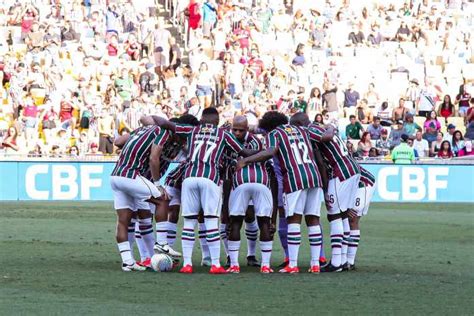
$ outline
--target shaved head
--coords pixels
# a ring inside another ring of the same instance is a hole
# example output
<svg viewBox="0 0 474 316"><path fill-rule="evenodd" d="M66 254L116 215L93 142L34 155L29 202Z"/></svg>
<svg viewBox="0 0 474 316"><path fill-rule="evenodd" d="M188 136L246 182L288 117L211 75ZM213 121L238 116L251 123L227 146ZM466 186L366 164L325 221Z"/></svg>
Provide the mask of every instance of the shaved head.
<svg viewBox="0 0 474 316"><path fill-rule="evenodd" d="M308 115L305 113L300 112L295 114L291 117L290 122L291 125L300 126L307 126L311 123L310 122Z"/></svg>
<svg viewBox="0 0 474 316"><path fill-rule="evenodd" d="M232 124L232 132L237 139L242 141L245 137L247 133L249 128L248 125L248 121L246 117L242 115L239 115L234 117Z"/></svg>

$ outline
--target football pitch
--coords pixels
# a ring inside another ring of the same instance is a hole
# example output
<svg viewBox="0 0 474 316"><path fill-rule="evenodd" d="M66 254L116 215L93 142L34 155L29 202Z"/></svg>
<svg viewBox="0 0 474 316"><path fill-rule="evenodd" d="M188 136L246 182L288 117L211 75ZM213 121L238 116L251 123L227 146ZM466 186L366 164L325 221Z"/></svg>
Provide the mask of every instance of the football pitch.
<svg viewBox="0 0 474 316"><path fill-rule="evenodd" d="M300 252L300 265L302 272L298 275L261 275L256 268L243 267L241 275L208 275L207 270L199 267L194 275L181 275L175 271L170 273L123 273L120 268L120 258L114 241L115 215L111 203L33 202L0 203L0 315L23 314L47 315L56 314L144 314L153 312L159 314L183 315L324 314L471 314L474 306L474 209L472 204L373 204L367 217L363 218L361 242L355 272L313 275L306 273L309 263L309 247L305 234ZM271 265L279 264L283 256L276 236ZM200 251L195 243L195 267L200 263ZM244 265L245 243L240 253ZM324 220L326 235L328 226Z"/></svg>

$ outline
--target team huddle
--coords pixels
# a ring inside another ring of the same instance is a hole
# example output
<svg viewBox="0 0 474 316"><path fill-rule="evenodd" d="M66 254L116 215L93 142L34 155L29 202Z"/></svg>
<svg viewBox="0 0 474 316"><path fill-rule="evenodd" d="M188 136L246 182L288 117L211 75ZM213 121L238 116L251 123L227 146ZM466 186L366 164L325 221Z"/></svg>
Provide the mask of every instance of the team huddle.
<svg viewBox="0 0 474 316"><path fill-rule="evenodd" d="M144 271L151 265L151 257L156 253L169 255L177 265L181 257L183 262L180 273L193 273L193 250L196 237L196 225L202 253L201 265L209 266L211 274L240 273L239 255L241 240L241 229L244 222L247 241L247 265L260 267L260 273L273 273L270 263L273 246L273 235L277 231L286 256L279 268L281 273L299 273L298 257L301 240L301 222L305 219L310 247L310 273L335 272L354 269L356 254L360 238L359 221L367 212L375 187L375 177L352 158L334 127L312 124L305 113L295 113L290 120L280 112L267 112L260 121L257 129L251 133L245 116L236 116L230 126L219 127L219 114L214 107L203 110L201 121L190 115L168 120L154 116L140 118L143 126L129 134L119 137L114 143L122 150L111 176L111 184L114 194L114 206L117 212L117 242L122 261L122 271ZM323 247L323 237L320 223L321 203L325 201L330 228L331 259L326 262ZM174 249L180 211L184 221L181 234L182 254ZM226 269L220 263L221 241L227 255ZM140 253L140 261L136 262L132 251L135 241ZM166 175L171 162L177 162L178 166ZM260 263L256 257L257 239L261 253ZM164 186L159 181L165 176ZM152 226L155 218L155 234Z"/></svg>

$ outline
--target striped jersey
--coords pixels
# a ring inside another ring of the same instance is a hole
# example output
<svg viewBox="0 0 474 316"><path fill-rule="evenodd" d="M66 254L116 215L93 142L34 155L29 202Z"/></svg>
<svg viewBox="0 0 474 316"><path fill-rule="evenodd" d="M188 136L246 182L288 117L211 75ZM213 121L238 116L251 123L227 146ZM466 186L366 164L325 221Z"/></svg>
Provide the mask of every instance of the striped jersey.
<svg viewBox="0 0 474 316"><path fill-rule="evenodd" d="M219 168L224 149L239 153L243 150L243 145L229 132L224 129L208 124L204 124L197 126L192 126L176 124L176 134L186 137L187 141L187 146L189 150L188 161L184 178L193 177L200 177L207 178L219 185L220 179Z"/></svg>
<svg viewBox="0 0 474 316"><path fill-rule="evenodd" d="M321 177L311 149L311 140L318 136L314 133L309 134L307 128L288 125L281 125L266 136L267 147L273 147L279 149L277 154L283 178L283 188L285 193L290 193L300 190L322 186Z"/></svg>
<svg viewBox="0 0 474 316"><path fill-rule="evenodd" d="M321 151L324 159L330 170L330 179L338 177L341 182L355 175L360 173L360 169L358 163L351 157L345 144L338 135L335 135L332 141L325 142L321 142L317 144L318 147ZM320 135L324 134L324 129L317 125L311 123L309 130Z"/></svg>
<svg viewBox="0 0 474 316"><path fill-rule="evenodd" d="M245 183L259 183L264 185L269 186L269 177L266 166L266 162L262 162L258 163L252 163L238 171L233 173L233 188ZM244 139L244 148L248 149L261 151L263 149L263 145L261 141L254 135L250 133L247 133Z"/></svg>
<svg viewBox="0 0 474 316"><path fill-rule="evenodd" d="M161 129L160 133L155 140L154 144L162 147L162 151L160 157L160 177L164 175L168 169L171 162L174 161L177 156L183 147L178 142L173 139L172 134L169 130Z"/></svg>
<svg viewBox="0 0 474 316"><path fill-rule="evenodd" d="M184 175L187 161L183 161L174 169L167 175L165 181L165 185L171 187L178 189L181 189L181 187L183 180Z"/></svg>
<svg viewBox="0 0 474 316"><path fill-rule="evenodd" d="M161 133L161 128L157 126L144 126L146 127L141 127L133 131L123 147L115 166L111 175L135 179L138 175L146 173L149 168L149 159L152 145L154 144L155 138Z"/></svg>
<svg viewBox="0 0 474 316"><path fill-rule="evenodd" d="M366 169L362 167L360 167L361 175L359 183L359 188L374 186L375 182L375 176Z"/></svg>

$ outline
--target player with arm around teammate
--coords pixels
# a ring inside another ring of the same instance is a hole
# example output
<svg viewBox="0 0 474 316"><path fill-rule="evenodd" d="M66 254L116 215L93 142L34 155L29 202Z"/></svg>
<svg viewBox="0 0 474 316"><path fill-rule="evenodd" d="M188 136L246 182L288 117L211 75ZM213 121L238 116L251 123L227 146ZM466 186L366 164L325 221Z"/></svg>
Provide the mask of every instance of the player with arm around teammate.
<svg viewBox="0 0 474 316"><path fill-rule="evenodd" d="M359 224L361 217L367 215L371 200L375 192L376 186L375 176L366 169L360 166L361 174L359 185L355 198L354 209L349 211L350 236L348 244L347 263L343 268L345 270L355 270L355 260L360 238L360 231Z"/></svg>

